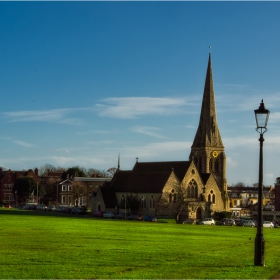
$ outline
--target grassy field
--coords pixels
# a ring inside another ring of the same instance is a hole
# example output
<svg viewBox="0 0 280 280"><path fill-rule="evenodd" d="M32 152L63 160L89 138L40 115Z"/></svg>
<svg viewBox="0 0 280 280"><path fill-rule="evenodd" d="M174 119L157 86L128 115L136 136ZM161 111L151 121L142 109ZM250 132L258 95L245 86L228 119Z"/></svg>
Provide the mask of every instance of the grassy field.
<svg viewBox="0 0 280 280"><path fill-rule="evenodd" d="M96 219L89 217L78 217L64 214L8 209L0 209L0 278L5 279L90 279L94 278L111 279L157 279L161 278L170 279L271 279L279 272L280 262L280 248L279 244L280 228L274 229L264 228L266 252L266 267L254 267L254 240L257 228L186 225L171 223L157 223Z"/></svg>

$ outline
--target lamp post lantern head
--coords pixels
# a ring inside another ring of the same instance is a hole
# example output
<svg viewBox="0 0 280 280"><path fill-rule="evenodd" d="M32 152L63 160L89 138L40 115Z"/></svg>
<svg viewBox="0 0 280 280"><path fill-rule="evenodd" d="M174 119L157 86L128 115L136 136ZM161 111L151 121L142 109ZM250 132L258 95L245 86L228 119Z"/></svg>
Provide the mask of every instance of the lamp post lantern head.
<svg viewBox="0 0 280 280"><path fill-rule="evenodd" d="M258 109L254 110L255 114L256 122L257 126L256 130L262 134L266 132L267 130L267 124L270 112L270 111L265 108L265 105L262 100Z"/></svg>

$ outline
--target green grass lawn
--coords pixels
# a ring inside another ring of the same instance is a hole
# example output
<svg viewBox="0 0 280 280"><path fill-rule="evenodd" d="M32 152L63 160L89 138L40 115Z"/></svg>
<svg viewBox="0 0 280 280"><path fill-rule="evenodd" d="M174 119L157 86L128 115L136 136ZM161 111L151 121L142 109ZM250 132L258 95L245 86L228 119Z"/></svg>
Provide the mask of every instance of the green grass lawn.
<svg viewBox="0 0 280 280"><path fill-rule="evenodd" d="M64 214L8 209L0 209L0 277L7 279L74 279L90 279L94 278L111 279L123 278L145 279L149 278L182 279L271 279L279 272L280 262L280 249L279 242L280 228L274 229L264 228L265 241L266 267L254 267L254 241L256 234L256 228L186 225L171 223L155 223L99 219L88 216L78 217Z"/></svg>

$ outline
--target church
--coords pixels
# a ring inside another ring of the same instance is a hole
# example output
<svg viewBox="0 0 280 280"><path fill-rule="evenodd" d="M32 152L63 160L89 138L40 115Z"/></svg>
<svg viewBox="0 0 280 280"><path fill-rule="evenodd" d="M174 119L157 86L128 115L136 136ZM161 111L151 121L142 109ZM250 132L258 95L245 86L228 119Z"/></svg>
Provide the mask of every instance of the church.
<svg viewBox="0 0 280 280"><path fill-rule="evenodd" d="M212 69L211 52L208 61L204 90L199 123L194 139L188 161L144 162L140 162L137 160L132 170L126 171L120 170L119 166L112 180L99 189L92 199L92 211L96 211L100 210L117 212L130 213L141 215L150 215L159 217L186 218L191 218L198 219L212 217L214 213L228 210L227 182L226 177L226 159L225 150L218 126L215 99Z"/></svg>

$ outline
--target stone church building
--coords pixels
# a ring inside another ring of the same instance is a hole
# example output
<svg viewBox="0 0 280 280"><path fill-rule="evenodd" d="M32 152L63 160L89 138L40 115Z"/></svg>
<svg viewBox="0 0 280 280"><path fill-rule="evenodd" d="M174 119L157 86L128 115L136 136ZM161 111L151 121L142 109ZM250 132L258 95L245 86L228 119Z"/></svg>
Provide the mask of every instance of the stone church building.
<svg viewBox="0 0 280 280"><path fill-rule="evenodd" d="M188 161L148 162L140 162L137 160L132 170L126 171L122 171L119 167L112 180L101 187L92 199L92 211L103 210L107 211L132 213L142 215L151 215L159 217L172 217L183 218L188 217L198 219L210 217L216 212L224 211L228 210L227 182L226 177L226 159L225 150L219 130L217 120L212 69L211 54L210 52L208 63L200 117L198 128L192 145ZM132 210L129 206L128 197L132 198L136 204Z"/></svg>

